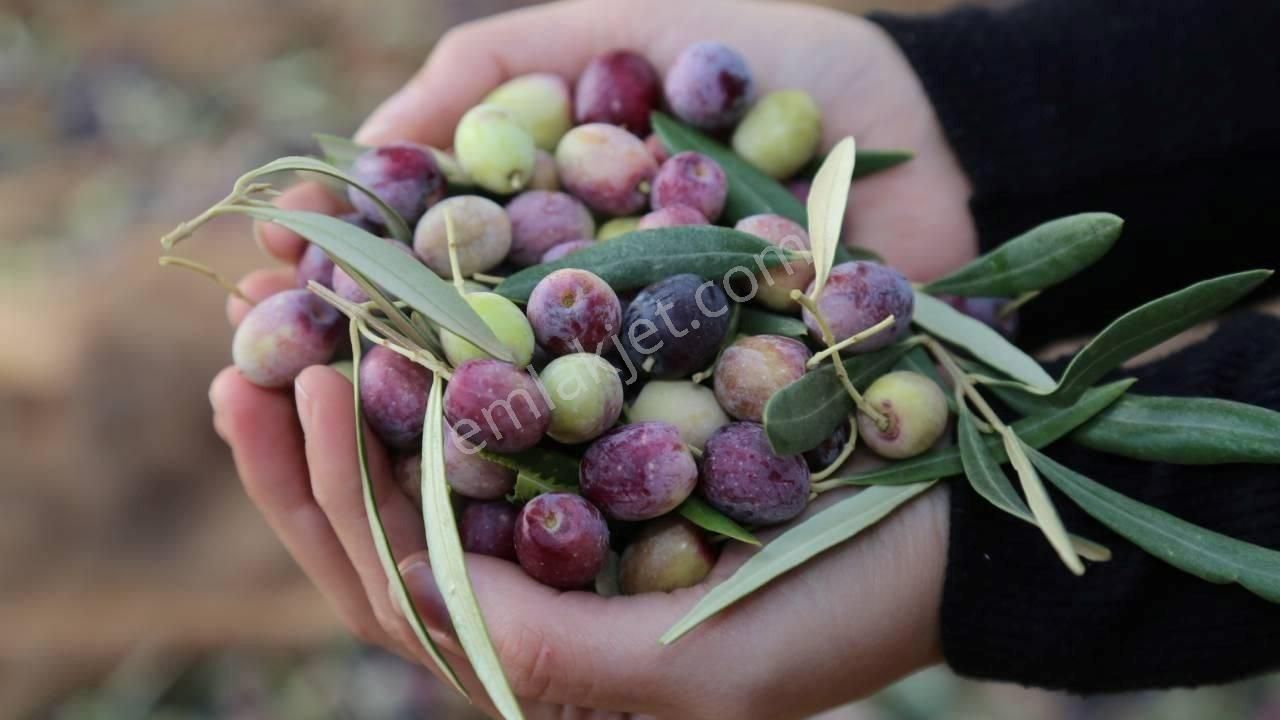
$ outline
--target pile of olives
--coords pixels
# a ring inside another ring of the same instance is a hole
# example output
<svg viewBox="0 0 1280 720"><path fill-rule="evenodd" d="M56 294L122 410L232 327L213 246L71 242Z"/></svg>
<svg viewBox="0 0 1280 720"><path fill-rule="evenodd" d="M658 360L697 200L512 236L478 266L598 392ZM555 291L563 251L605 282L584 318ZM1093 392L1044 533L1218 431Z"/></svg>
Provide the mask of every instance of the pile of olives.
<svg viewBox="0 0 1280 720"><path fill-rule="evenodd" d="M440 330L440 345L451 372L443 398L446 476L453 493L467 500L458 524L465 549L515 561L537 580L565 590L588 587L617 551L617 586L625 593L675 590L701 582L714 564L717 546L706 532L674 512L693 496L746 527L764 526L794 520L809 502L811 474L835 462L856 435L870 450L892 459L926 451L943 433L948 409L937 383L913 372L893 372L872 383L864 398L882 417L861 417L805 456L776 456L761 424L768 399L809 372L814 350L867 330L893 315L893 324L847 350L855 353L877 349L904 337L912 316L913 290L902 274L882 264L856 260L835 266L815 302L830 334L791 295L810 291L815 267L803 259L759 283L753 302L759 309L803 319L811 336L737 335L729 310L740 299L696 274L677 274L630 293L620 293L587 269L562 268L549 273L535 286L524 307L471 281L557 260L638 229L716 224L724 209L730 180L715 159L696 152L671 153L649 127L652 111L665 108L688 125L729 139L734 152L771 178L791 180L814 159L821 137L820 108L803 90L782 90L759 97L742 55L719 43L701 42L686 49L662 77L643 56L623 49L592 59L573 87L558 75L532 74L508 81L460 118L451 152L472 185L455 195L431 150L406 142L367 149L355 160L350 173L413 227L413 246L385 239L443 278L467 279L466 300L511 355L499 360L459 336ZM258 303L236 332L233 359L246 378L265 387L285 387L308 365L330 362L344 333L342 315L312 292L297 288ZM384 445L400 454L396 475L409 494L417 494L418 459L432 371L381 345L364 352L359 374L364 416ZM578 492L546 492L519 505L511 499L518 472L492 458L551 445L579 460ZM317 246L310 246L296 269L300 288L316 282L353 303L368 301L365 291ZM783 248L808 249L806 229L779 215L755 215L736 221L735 228ZM351 189L349 223L384 236L381 209L362 192Z"/></svg>

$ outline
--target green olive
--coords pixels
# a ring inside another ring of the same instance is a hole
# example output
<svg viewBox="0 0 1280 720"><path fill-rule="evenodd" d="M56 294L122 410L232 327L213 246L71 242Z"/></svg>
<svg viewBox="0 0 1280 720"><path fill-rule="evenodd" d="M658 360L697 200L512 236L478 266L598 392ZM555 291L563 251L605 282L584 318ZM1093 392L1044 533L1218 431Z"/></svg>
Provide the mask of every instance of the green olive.
<svg viewBox="0 0 1280 720"><path fill-rule="evenodd" d="M482 105L473 108L464 115L457 127L454 140L454 151L463 169L475 184L497 194L510 194L522 190L532 181L536 158L536 147L533 139L521 121L508 111L495 105Z"/></svg>
<svg viewBox="0 0 1280 720"><path fill-rule="evenodd" d="M499 295L487 291L465 295L465 299L500 341L512 354L511 362L519 368L528 365L532 358L535 343L534 334L523 312L511 301ZM455 367L467 360L489 358L489 354L473 344L447 330L440 329L440 341L447 359Z"/></svg>
<svg viewBox="0 0 1280 720"><path fill-rule="evenodd" d="M792 176L809 162L817 151L822 136L821 113L819 107L809 94L802 90L781 90L766 95L748 112L733 134L732 145L737 153L768 176L780 179Z"/></svg>

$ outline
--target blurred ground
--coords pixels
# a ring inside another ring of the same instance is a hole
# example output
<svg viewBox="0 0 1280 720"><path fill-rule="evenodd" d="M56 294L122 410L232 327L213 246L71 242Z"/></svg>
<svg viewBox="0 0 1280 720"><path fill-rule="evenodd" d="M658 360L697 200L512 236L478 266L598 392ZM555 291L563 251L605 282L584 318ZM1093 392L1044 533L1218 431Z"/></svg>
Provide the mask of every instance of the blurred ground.
<svg viewBox="0 0 1280 720"><path fill-rule="evenodd" d="M469 710L410 667L347 642L321 598L310 589L241 493L225 448L208 427L207 380L229 360L220 293L202 278L155 266L160 234L219 198L241 171L282 154L309 151L312 131L349 134L362 115L417 67L438 35L451 24L518 4L499 0L383 0L372 4L327 0L0 0L0 466L0 717L469 718ZM838 717L1178 718L1280 716L1280 689L1261 682L1226 689L1087 702L1012 688L966 683L936 669L908 681ZM234 277L262 261L242 222L218 224L191 248L191 254ZM949 4L944 0L847 3L850 8L930 9Z"/></svg>

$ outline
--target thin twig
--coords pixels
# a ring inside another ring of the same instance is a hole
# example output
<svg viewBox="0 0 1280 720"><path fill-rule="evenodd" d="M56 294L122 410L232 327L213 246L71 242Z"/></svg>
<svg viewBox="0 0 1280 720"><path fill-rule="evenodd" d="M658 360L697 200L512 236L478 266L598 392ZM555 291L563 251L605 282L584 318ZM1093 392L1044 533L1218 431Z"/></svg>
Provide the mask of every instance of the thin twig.
<svg viewBox="0 0 1280 720"><path fill-rule="evenodd" d="M872 419L876 426L883 431L889 428L889 419L868 403L853 384L844 366L838 348L831 352L833 365L838 378L846 391L853 400L858 409ZM821 331L824 344L830 348L834 343L834 337L826 320L815 302L798 290L792 290L790 294L791 298L809 310L817 322Z"/></svg>
<svg viewBox="0 0 1280 720"><path fill-rule="evenodd" d="M255 307L257 303L244 294L240 289L215 270L208 266L190 259L170 255L159 257L160 266L174 266L193 271L211 279L231 295Z"/></svg>

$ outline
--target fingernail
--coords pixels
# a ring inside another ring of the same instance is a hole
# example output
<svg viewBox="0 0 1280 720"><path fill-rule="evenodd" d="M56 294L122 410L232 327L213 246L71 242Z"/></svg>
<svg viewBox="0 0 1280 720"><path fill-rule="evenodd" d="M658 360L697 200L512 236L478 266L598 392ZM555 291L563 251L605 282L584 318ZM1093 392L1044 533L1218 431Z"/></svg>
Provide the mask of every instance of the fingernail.
<svg viewBox="0 0 1280 720"><path fill-rule="evenodd" d="M295 402L300 422L305 435L308 431L311 419L311 399L300 378L295 380L294 386L295 398Z"/></svg>
<svg viewBox="0 0 1280 720"><path fill-rule="evenodd" d="M401 575L408 591L422 619L431 630L447 634L451 636L454 634L452 624L443 598L435 582L429 562L423 557L418 557L409 561L401 570ZM393 603L398 608L398 603Z"/></svg>
<svg viewBox="0 0 1280 720"><path fill-rule="evenodd" d="M224 442L228 442L226 433L222 427L220 411L220 393L218 389L218 384L215 382L209 389L208 397L212 411L212 425L215 432Z"/></svg>

